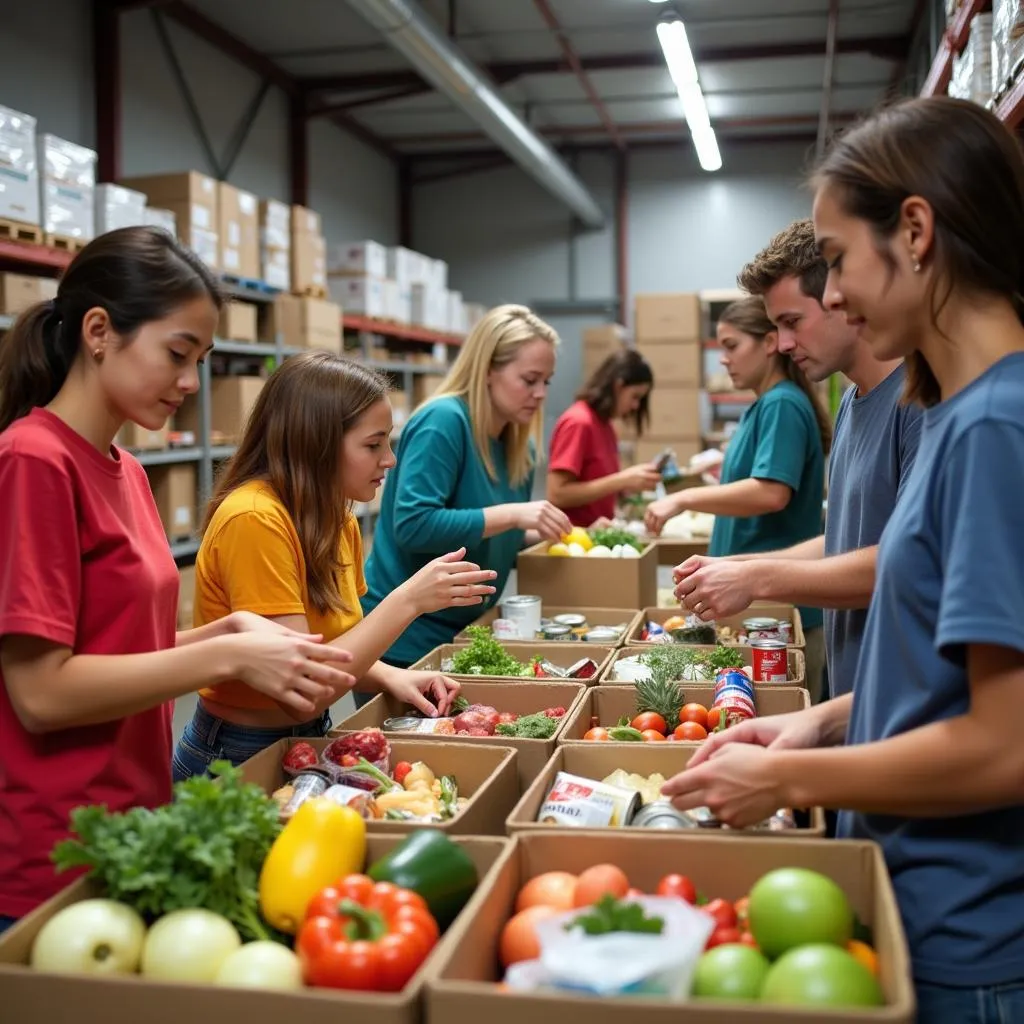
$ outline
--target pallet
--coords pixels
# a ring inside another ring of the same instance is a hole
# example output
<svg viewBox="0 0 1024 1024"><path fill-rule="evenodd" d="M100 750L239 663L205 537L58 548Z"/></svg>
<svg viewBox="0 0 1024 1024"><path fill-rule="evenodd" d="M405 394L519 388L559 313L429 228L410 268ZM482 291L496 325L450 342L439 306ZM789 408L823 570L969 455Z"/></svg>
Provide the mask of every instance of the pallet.
<svg viewBox="0 0 1024 1024"><path fill-rule="evenodd" d="M42 244L44 237L42 230L38 225L4 219L0 219L0 239L13 242L33 244Z"/></svg>
<svg viewBox="0 0 1024 1024"><path fill-rule="evenodd" d="M293 294L303 297L325 300L327 299L327 291L323 287L317 286L308 286L304 288L293 290Z"/></svg>
<svg viewBox="0 0 1024 1024"><path fill-rule="evenodd" d="M65 251L72 254L77 254L89 243L85 240L69 236L47 233L45 236L45 244L50 247L61 251Z"/></svg>
<svg viewBox="0 0 1024 1024"><path fill-rule="evenodd" d="M258 279L245 278L228 274L221 274L221 280L229 286L240 291L246 291L263 296L272 297L280 293L281 289Z"/></svg>

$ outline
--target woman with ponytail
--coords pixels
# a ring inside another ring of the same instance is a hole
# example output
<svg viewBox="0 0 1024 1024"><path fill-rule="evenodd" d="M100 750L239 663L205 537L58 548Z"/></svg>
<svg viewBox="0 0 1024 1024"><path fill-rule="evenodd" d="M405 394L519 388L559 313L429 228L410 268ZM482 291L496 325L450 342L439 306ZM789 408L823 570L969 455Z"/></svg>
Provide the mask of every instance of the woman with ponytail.
<svg viewBox="0 0 1024 1024"><path fill-rule="evenodd" d="M150 227L109 232L87 245L68 266L54 300L26 310L0 342L0 930L68 884L49 861L53 845L67 834L69 811L82 804L103 803L112 811L163 804L171 798L172 700L191 691L239 678L307 719L352 686L353 678L334 666L350 661L349 653L254 615L239 613L190 631L175 633L179 578L144 471L135 458L112 443L125 421L158 430L187 396L199 389L198 364L211 350L221 301L210 270L168 235Z"/></svg>

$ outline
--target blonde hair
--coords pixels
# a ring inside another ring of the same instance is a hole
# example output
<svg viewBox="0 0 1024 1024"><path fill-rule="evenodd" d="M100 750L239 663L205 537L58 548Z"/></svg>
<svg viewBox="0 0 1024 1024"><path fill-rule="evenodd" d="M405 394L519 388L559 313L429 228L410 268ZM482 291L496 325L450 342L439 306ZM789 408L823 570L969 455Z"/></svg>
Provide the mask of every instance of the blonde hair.
<svg viewBox="0 0 1024 1024"><path fill-rule="evenodd" d="M462 345L458 357L436 392L419 407L442 398L455 397L463 399L468 407L474 444L491 480L497 480L497 472L491 453L488 429L492 405L486 377L491 369L499 369L513 361L523 346L540 338L555 347L560 343L557 332L525 306L503 305L490 310L474 327ZM543 440L543 402L528 425L509 423L502 433L510 484L517 486L525 481L533 468Z"/></svg>

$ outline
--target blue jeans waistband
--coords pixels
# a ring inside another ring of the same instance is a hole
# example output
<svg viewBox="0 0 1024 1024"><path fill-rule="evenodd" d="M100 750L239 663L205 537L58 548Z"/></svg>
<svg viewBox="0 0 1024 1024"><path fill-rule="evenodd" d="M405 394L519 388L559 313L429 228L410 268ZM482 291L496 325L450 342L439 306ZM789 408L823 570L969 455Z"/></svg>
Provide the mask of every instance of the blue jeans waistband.
<svg viewBox="0 0 1024 1024"><path fill-rule="evenodd" d="M287 726L257 727L232 723L212 714L205 709L200 700L196 707L191 724L198 738L210 746L216 746L218 739L225 741L251 739L255 737L265 737L267 747L278 739L294 736L309 736L311 728L320 725L324 734L331 728L331 719L329 709L318 717L291 727Z"/></svg>

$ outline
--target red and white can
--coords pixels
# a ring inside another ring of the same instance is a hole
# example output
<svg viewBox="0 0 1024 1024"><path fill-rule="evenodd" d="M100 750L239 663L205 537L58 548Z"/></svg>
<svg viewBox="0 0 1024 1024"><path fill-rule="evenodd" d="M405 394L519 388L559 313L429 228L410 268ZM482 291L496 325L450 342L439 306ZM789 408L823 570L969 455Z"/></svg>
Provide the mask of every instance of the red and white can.
<svg viewBox="0 0 1024 1024"><path fill-rule="evenodd" d="M788 679L788 667L787 646L784 641L764 639L751 642L754 681L762 683L786 683Z"/></svg>

